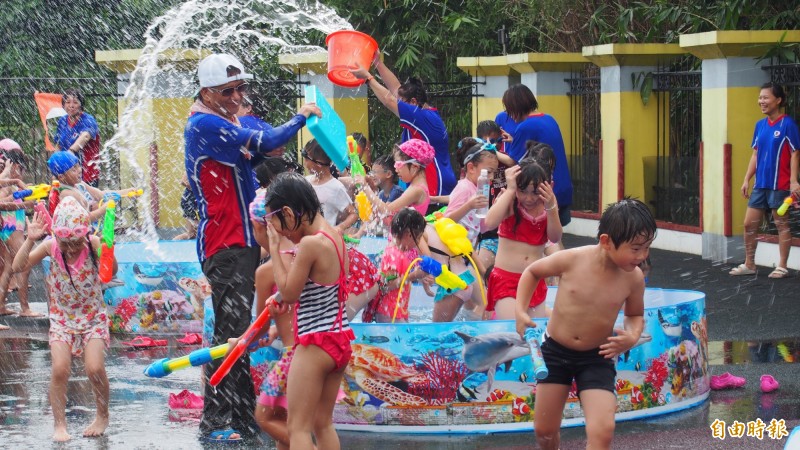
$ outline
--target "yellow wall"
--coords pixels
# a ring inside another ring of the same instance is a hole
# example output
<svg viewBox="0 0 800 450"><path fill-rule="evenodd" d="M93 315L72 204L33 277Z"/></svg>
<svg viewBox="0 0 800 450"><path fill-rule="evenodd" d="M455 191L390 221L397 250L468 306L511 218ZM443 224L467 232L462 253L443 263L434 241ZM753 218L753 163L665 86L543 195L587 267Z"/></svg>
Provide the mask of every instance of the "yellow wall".
<svg viewBox="0 0 800 450"><path fill-rule="evenodd" d="M617 141L621 135L621 96L619 92L611 92L609 93L601 93L601 103L600 107L601 119L601 135L603 142L602 169L602 189L601 194L603 207L608 204L617 201L617 184L618 174Z"/></svg>
<svg viewBox="0 0 800 450"><path fill-rule="evenodd" d="M559 126L565 147L565 152L568 156L573 153L571 135L572 131L570 121L570 104L569 97L565 95L542 95L536 97L539 105L538 110L554 117Z"/></svg>
<svg viewBox="0 0 800 450"><path fill-rule="evenodd" d="M502 103L502 98L477 97L473 99L472 106L473 106L472 117L472 131L475 135L478 123L485 120L494 120L499 112L503 111L504 107Z"/></svg>
<svg viewBox="0 0 800 450"><path fill-rule="evenodd" d="M153 100L153 117L159 118L155 125L156 131L156 142L158 147L159 203L160 227L179 227L183 225L182 211L180 205L180 201L184 188L180 181L185 173L184 154L184 141L183 134L187 119L189 109L193 101L191 98L166 98Z"/></svg>
<svg viewBox="0 0 800 450"><path fill-rule="evenodd" d="M620 97L622 115L621 120L621 138L625 140L625 195L647 200L651 195L652 187L655 183L655 178L647 179L642 169L644 159L657 156L657 109L656 100L653 95L647 105L644 105L639 92L623 92Z"/></svg>

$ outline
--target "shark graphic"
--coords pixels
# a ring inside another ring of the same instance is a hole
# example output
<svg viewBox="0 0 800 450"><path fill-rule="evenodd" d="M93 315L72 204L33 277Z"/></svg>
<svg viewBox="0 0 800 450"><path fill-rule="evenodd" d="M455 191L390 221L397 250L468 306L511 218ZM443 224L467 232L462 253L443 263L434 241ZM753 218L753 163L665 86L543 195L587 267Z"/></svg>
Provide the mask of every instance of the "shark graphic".
<svg viewBox="0 0 800 450"><path fill-rule="evenodd" d="M513 360L525 356L530 356L530 350L528 345L517 333L509 332L499 332L486 334L478 336L472 336L462 332L454 332L465 341L462 356L466 367L474 372L487 372L487 392L491 392L492 386L497 368L501 364L505 364L505 372L509 370Z"/></svg>

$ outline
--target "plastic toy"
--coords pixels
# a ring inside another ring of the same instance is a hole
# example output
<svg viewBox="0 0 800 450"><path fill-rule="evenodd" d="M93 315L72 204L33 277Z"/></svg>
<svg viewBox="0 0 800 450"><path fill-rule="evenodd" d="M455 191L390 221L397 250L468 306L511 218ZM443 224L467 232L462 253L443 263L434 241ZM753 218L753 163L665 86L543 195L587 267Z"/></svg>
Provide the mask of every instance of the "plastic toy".
<svg viewBox="0 0 800 450"><path fill-rule="evenodd" d="M365 170L359 156L357 143L353 137L348 135L347 140L348 154L350 162L350 173L352 177L359 176L366 176Z"/></svg>
<svg viewBox="0 0 800 450"><path fill-rule="evenodd" d="M443 217L436 220L433 225L440 238L454 256L468 255L474 252L472 244L468 237L466 228L449 218Z"/></svg>
<svg viewBox="0 0 800 450"><path fill-rule="evenodd" d="M307 127L325 152L340 171L344 171L348 165L348 158L346 146L346 142L347 138L344 123L335 111L330 105L316 86L310 85L305 87L305 103L315 103L321 110L323 117L321 118L315 115L311 115L306 122Z"/></svg>
<svg viewBox="0 0 800 450"><path fill-rule="evenodd" d="M103 283L107 283L113 278L114 254L114 240L116 212L116 203L112 200L107 201L107 207L104 218L102 227L101 248L99 252L100 259L99 266L99 278Z"/></svg>
<svg viewBox="0 0 800 450"><path fill-rule="evenodd" d="M372 207L371 203L363 191L358 193L355 197L355 202L357 209L359 217L363 222L369 221L371 217L372 211Z"/></svg>
<svg viewBox="0 0 800 450"><path fill-rule="evenodd" d="M378 47L377 42L370 36L354 30L340 30L327 35L326 42L328 49L328 79L335 84L343 87L354 88L361 85L366 81L356 78L349 69L355 69L359 63L362 67L368 68Z"/></svg>
<svg viewBox="0 0 800 450"><path fill-rule="evenodd" d="M444 214L447 208L447 206L445 206L440 209L426 216L425 217L426 222L429 223L433 224L435 221L444 217Z"/></svg>
<svg viewBox="0 0 800 450"><path fill-rule="evenodd" d="M794 201L792 196L791 195L786 197L783 201L782 205L777 209L777 213L780 217L781 216L785 215L788 210L789 206L791 206L793 202Z"/></svg>
<svg viewBox="0 0 800 450"><path fill-rule="evenodd" d="M280 293L277 293L267 299L265 307L261 313L245 332L241 337L237 344L223 361L218 369L211 377L209 381L211 386L216 387L230 371L233 365L244 353L257 334L265 325L269 323L270 316L268 307L272 304L279 303L281 298Z"/></svg>
<svg viewBox="0 0 800 450"><path fill-rule="evenodd" d="M350 243L356 245L360 244L360 239L352 237L348 235L344 235L344 240L346 243Z"/></svg>
<svg viewBox="0 0 800 450"><path fill-rule="evenodd" d="M53 180L51 184L51 188L48 199L48 212L51 217L53 213L60 200L60 182L57 180Z"/></svg>
<svg viewBox="0 0 800 450"><path fill-rule="evenodd" d="M200 366L208 363L216 359L224 357L227 353L229 349L229 344L225 343L214 347L198 349L187 355L172 359L164 358L153 363L144 370L145 375L152 378L161 378L175 371L194 366Z"/></svg>
<svg viewBox="0 0 800 450"><path fill-rule="evenodd" d="M13 198L16 200L21 200L25 201L34 200L38 200L46 198L50 192L51 188L51 185L45 184L41 184L33 186L28 189L21 190L13 193Z"/></svg>
<svg viewBox="0 0 800 450"><path fill-rule="evenodd" d="M524 337L530 348L532 362L533 364L533 370L537 380L542 380L548 377L549 371L544 361L541 350L540 344L538 338L538 333L531 328L526 330Z"/></svg>
<svg viewBox="0 0 800 450"><path fill-rule="evenodd" d="M432 258L424 255L419 263L419 267L427 273L435 277L435 282L440 286L446 289L449 293L466 288L469 283L464 280L450 271L448 267ZM464 274L470 274L471 275L468 271Z"/></svg>

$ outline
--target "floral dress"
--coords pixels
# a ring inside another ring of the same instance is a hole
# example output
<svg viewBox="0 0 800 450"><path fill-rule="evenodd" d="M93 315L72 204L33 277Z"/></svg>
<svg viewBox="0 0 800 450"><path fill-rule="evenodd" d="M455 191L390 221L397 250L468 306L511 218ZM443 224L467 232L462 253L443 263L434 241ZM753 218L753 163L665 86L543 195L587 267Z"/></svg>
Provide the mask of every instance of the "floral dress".
<svg viewBox="0 0 800 450"><path fill-rule="evenodd" d="M387 291L383 288L386 283L396 278L402 279L411 262L418 257L417 248L403 251L390 244L385 250L381 261L380 270L382 277L382 288L378 295L369 304L362 319L366 322L372 322L375 314L379 314L390 317L394 316L395 307L397 310L396 320L408 320L408 306L410 298L411 282L407 279L398 303L398 297L399 289ZM387 279L386 274L394 274Z"/></svg>
<svg viewBox="0 0 800 450"><path fill-rule="evenodd" d="M72 355L79 357L90 339L103 339L107 348L109 343L109 326L97 267L89 254L88 239L87 245L73 264L69 264L69 274L66 269L64 258L55 239L52 239L51 262L45 279L50 300L49 317L50 321L49 338L50 343L58 341L63 342L70 346Z"/></svg>

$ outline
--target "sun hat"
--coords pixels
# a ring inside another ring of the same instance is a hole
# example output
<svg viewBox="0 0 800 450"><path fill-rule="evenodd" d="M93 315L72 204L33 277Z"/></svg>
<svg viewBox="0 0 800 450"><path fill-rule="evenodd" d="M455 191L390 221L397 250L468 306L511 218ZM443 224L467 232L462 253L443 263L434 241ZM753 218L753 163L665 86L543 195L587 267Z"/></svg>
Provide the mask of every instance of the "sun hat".
<svg viewBox="0 0 800 450"><path fill-rule="evenodd" d="M79 159L73 152L66 150L53 152L47 163L50 170L54 176L58 176L62 175L71 169L71 168L80 163Z"/></svg>
<svg viewBox="0 0 800 450"><path fill-rule="evenodd" d="M21 146L15 141L11 139L7 138L0 140L0 150L5 151L14 150L16 149L21 150Z"/></svg>
<svg viewBox="0 0 800 450"><path fill-rule="evenodd" d="M399 148L404 154L425 166L433 162L435 155L435 151L433 147L425 141L418 139L411 139L399 145Z"/></svg>
<svg viewBox="0 0 800 450"><path fill-rule="evenodd" d="M52 228L56 236L60 236L58 230L84 231L81 237L89 230L89 214L84 207L80 204L76 198L72 197L66 197L61 199L53 214L53 219Z"/></svg>
<svg viewBox="0 0 800 450"><path fill-rule="evenodd" d="M229 54L212 54L203 59L198 66L198 76L201 88L214 87L223 85L232 81L241 80L252 79L253 75L245 73L243 64L235 57ZM239 73L235 75L229 75L228 67L238 68Z"/></svg>

